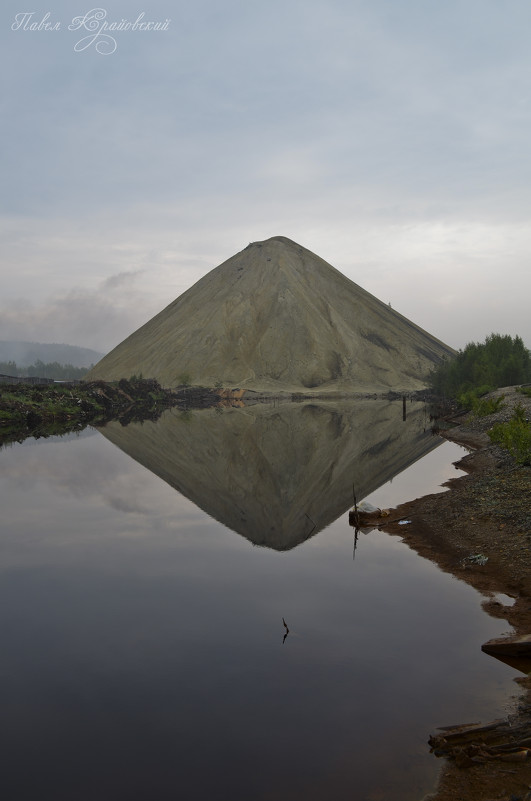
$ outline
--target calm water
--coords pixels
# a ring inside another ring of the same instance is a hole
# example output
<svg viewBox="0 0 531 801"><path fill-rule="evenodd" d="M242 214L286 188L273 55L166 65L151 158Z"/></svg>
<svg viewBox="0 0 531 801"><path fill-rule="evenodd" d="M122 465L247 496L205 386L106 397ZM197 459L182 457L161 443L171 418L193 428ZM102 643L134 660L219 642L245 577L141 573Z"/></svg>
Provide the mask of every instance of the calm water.
<svg viewBox="0 0 531 801"><path fill-rule="evenodd" d="M148 799L318 801L325 799L415 801L433 786L440 763L428 753L427 737L437 726L499 717L515 690L513 670L479 651L481 644L507 627L482 613L480 595L411 552L400 540L375 532L361 538L353 561L353 533L347 522L354 482L360 499L424 453L437 454L421 408L402 424L398 404L348 410L322 407L167 414L159 423L107 429L62 439L31 441L0 451L2 514L0 591L2 796L13 800L132 801ZM283 617L291 630L284 642Z"/></svg>

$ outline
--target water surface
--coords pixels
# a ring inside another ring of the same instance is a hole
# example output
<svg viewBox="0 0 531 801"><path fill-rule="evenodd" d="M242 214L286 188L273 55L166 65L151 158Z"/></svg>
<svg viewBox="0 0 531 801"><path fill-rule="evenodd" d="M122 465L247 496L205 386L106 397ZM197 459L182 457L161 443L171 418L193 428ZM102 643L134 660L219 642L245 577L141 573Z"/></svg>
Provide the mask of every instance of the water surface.
<svg viewBox="0 0 531 801"><path fill-rule="evenodd" d="M372 426L370 412L330 408L200 413L122 429L116 423L103 433L25 443L0 451L2 518L0 585L1 674L3 793L5 798L108 801L181 798L207 800L419 799L434 784L439 764L428 752L427 737L437 726L500 716L512 691L513 670L479 651L482 642L504 631L504 624L484 615L479 595L381 531L361 538L353 561L353 533L347 522L352 482L369 493L397 467L433 450L435 443L421 409L401 428L399 403L376 409ZM112 443L119 440L133 451L134 460ZM283 617L291 630L284 642Z"/></svg>

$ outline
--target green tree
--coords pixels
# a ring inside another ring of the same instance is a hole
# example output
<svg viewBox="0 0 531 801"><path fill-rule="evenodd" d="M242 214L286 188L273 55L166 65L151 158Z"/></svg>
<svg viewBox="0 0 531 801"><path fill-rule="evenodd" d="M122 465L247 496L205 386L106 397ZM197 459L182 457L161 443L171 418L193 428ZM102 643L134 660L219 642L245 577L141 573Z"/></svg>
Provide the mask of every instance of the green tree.
<svg viewBox="0 0 531 801"><path fill-rule="evenodd" d="M14 361L4 362L0 362L0 374L3 374L17 377L29 377L50 378L58 380L67 380L80 379L84 377L90 368L76 367L70 364L61 364L57 362L44 363L42 360L37 360L34 364L26 367L18 367Z"/></svg>
<svg viewBox="0 0 531 801"><path fill-rule="evenodd" d="M12 376L18 376L19 372L15 361L8 361L6 362L0 362L0 374Z"/></svg>
<svg viewBox="0 0 531 801"><path fill-rule="evenodd" d="M494 388L523 383L531 380L531 355L520 336L514 337L493 333L486 337L485 343L470 343L451 360L446 360L430 374L428 380L431 387L437 394L455 398L470 392L480 395Z"/></svg>

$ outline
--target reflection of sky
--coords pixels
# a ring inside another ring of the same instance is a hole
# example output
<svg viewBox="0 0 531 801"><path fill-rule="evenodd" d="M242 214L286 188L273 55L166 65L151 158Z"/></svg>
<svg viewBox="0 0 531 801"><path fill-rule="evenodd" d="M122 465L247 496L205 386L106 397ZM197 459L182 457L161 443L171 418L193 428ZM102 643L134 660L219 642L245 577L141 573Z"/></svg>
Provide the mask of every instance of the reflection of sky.
<svg viewBox="0 0 531 801"><path fill-rule="evenodd" d="M443 483L465 473L452 464L466 455L467 450L454 443L446 441L391 480L366 497L365 501L380 508L393 507L401 503L430 494L444 491Z"/></svg>
<svg viewBox="0 0 531 801"><path fill-rule="evenodd" d="M18 801L36 798L173 799L177 796L198 799L348 799L380 789L398 801L409 798L400 788L428 790L439 765L427 752L426 739L435 726L500 715L500 703L508 696L512 670L481 653L480 645L505 627L482 613L478 595L382 532L360 537L354 562L352 532L345 515L313 539L285 554L254 546L217 523L100 436L63 443L47 442L0 451L0 490L3 496L0 583L0 628L3 646L0 691L3 719L0 744L4 758L3 787ZM283 646L282 616L291 632Z"/></svg>
<svg viewBox="0 0 531 801"><path fill-rule="evenodd" d="M48 505L51 496L54 500L54 505L65 517L77 511L80 502L89 506L92 516L107 520L109 506L127 514L127 534L142 535L146 533L146 518L151 517L153 525L175 527L174 514L191 517L188 508L195 509L187 500L171 489L161 480L139 468L95 431L95 436L78 440L77 448L68 447L61 437L37 441L37 447L24 443L22 452L9 449L0 455L1 474L4 485L13 501L13 516L10 520L8 509L4 507L4 523L8 526L21 527L20 508L28 507L26 513L32 515L35 521L42 521L41 508ZM28 506L28 496L32 500Z"/></svg>

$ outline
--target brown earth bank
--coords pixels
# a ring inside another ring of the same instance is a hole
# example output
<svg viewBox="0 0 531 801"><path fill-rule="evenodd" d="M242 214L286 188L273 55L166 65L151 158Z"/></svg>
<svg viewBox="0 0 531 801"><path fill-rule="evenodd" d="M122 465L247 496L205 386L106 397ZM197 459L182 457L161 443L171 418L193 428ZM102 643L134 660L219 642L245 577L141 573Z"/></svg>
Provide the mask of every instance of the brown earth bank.
<svg viewBox="0 0 531 801"><path fill-rule="evenodd" d="M446 438L469 447L472 451L456 464L468 474L449 481L450 491L428 496L403 504L375 521L379 528L400 537L415 551L439 565L441 569L468 583L485 595L484 609L492 615L506 620L517 635L531 635L531 467L517 465L508 452L492 444L486 432L497 422L508 421L517 403L525 407L527 419L531 420L531 398L510 387L490 394L495 397L504 394L503 408L483 418L470 414L460 420L460 424L440 432ZM515 679L522 691L509 718L486 728L474 730L467 728L433 732L430 741L434 753L444 758L438 789L428 801L478 801L531 799L531 659L518 662L521 678ZM512 606L499 602L495 596L501 593L515 599ZM407 525L399 525L398 520L412 521Z"/></svg>

